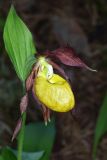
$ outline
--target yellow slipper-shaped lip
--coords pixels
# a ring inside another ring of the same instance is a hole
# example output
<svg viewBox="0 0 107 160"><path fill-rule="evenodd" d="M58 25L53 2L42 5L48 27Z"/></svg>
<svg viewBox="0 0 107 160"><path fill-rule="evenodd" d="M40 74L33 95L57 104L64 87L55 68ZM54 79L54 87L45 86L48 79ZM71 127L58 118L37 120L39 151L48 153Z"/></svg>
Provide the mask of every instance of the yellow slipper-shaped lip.
<svg viewBox="0 0 107 160"><path fill-rule="evenodd" d="M34 85L34 93L37 97L41 103L42 103L50 109L54 111L61 112L66 112L70 110L74 107L75 103L74 96L71 88L68 82L60 76L56 74L52 74L54 75L49 79L44 78L46 77L39 76L35 78Z"/></svg>

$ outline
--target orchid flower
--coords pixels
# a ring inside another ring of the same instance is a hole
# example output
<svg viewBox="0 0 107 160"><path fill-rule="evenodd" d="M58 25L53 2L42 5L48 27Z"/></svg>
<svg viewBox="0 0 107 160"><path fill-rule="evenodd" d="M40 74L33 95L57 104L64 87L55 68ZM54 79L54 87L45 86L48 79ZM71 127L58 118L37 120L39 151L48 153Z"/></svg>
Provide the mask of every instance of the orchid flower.
<svg viewBox="0 0 107 160"><path fill-rule="evenodd" d="M63 47L57 49L53 51L47 51L43 54L38 54L37 60L33 67L32 66L32 70L30 74L26 80L26 94L22 97L20 105L20 110L22 115L26 111L28 104L28 93L31 89L35 99L41 106L44 119L46 126L48 121L50 121L50 110L52 111L61 112L65 112L69 111L73 109L75 105L75 100L73 92L71 87L69 83L69 78L66 74L64 70L60 66L59 64L62 64L68 66L76 67L85 68L92 71L96 71L87 66L82 60L78 57L73 49L69 47ZM15 138L19 131L21 127L22 121L22 119L20 118L14 131L13 135L12 140ZM60 74L61 75L56 74L54 70L57 70Z"/></svg>

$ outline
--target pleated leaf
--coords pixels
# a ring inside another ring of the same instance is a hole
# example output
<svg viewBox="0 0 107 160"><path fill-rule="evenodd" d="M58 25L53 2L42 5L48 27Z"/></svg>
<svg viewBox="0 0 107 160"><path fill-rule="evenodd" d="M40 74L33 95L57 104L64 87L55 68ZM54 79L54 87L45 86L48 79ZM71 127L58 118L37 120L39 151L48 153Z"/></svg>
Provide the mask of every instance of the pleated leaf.
<svg viewBox="0 0 107 160"><path fill-rule="evenodd" d="M40 160L50 160L50 156L52 149L55 137L56 130L55 127L55 122L53 118L50 123L47 126L47 128L44 124L44 122L32 123L28 124L25 129L25 136L23 146L23 151L27 152L44 151L44 155L43 156ZM30 136L30 141L29 139Z"/></svg>
<svg viewBox="0 0 107 160"><path fill-rule="evenodd" d="M93 159L95 160L96 158L96 154L98 146L99 143L104 134L107 133L107 95L106 95L100 110L96 126L95 133L94 141L93 150Z"/></svg>
<svg viewBox="0 0 107 160"><path fill-rule="evenodd" d="M13 149L9 147L6 147L1 150L0 160L17 160L18 151ZM22 160L40 160L42 157L44 153L44 151L36 151L34 152L22 152Z"/></svg>
<svg viewBox="0 0 107 160"><path fill-rule="evenodd" d="M12 5L9 12L4 29L4 41L6 50L13 64L17 74L21 81L25 81L31 69L31 68L35 61L34 54L36 51L33 41L32 35L27 27L24 23L19 17L16 12L13 5Z"/></svg>

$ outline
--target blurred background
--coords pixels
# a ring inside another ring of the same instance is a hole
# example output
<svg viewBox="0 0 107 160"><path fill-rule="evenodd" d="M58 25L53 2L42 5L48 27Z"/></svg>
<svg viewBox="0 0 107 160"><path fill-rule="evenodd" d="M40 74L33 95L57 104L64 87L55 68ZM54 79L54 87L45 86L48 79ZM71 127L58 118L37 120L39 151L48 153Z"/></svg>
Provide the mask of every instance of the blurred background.
<svg viewBox="0 0 107 160"><path fill-rule="evenodd" d="M91 154L96 122L101 105L107 90L107 4L106 0L60 0L55 1L51 0L19 0L13 2L17 12L32 32L37 50L41 52L48 50L53 50L63 45L68 45L74 48L79 56L91 67L99 71L96 73L83 69L65 68L66 71L69 75L72 83L71 83L75 96L76 102L75 111L66 113L54 113L55 118L56 134L50 160L91 160L92 158ZM0 147L7 146L7 145L15 147L16 146L16 142L11 143L11 137L18 118L20 114L19 111L19 107L20 99L22 95L21 90L21 85L18 79L11 63L8 56L5 51L4 47L3 38L3 30L5 22L11 3L11 1L5 0L6 1L0 0ZM29 107L27 113L27 123L32 122L43 120L41 112L39 112L33 100L32 96L30 96L30 100ZM107 160L107 136L105 136L99 145L98 154L97 156L99 160Z"/></svg>

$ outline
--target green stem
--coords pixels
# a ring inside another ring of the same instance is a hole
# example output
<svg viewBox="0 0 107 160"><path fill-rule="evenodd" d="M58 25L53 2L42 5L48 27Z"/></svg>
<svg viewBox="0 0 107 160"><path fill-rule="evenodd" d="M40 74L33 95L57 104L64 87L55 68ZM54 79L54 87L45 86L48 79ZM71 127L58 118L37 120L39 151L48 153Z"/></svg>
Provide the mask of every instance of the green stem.
<svg viewBox="0 0 107 160"><path fill-rule="evenodd" d="M24 112L22 116L22 126L19 134L18 141L18 151L17 160L22 160L23 144L24 138L25 125L26 119L26 112ZM25 94L25 82L22 82L23 88L23 94Z"/></svg>
<svg viewBox="0 0 107 160"><path fill-rule="evenodd" d="M19 134L18 143L18 155L17 160L22 160L22 156L23 146L24 137L25 125L26 117L26 113L23 113L22 118L22 125L21 130Z"/></svg>

